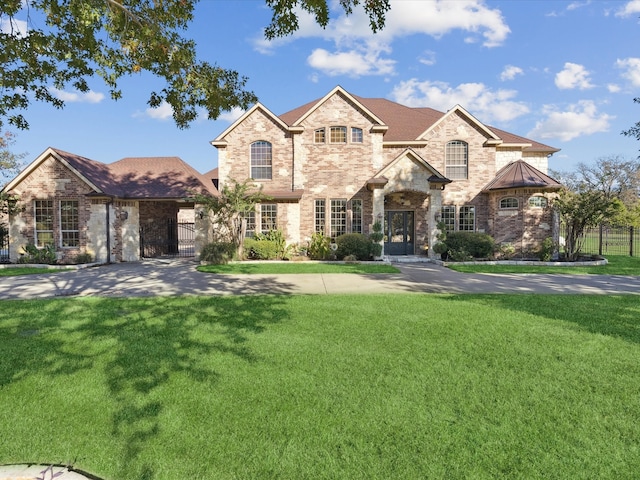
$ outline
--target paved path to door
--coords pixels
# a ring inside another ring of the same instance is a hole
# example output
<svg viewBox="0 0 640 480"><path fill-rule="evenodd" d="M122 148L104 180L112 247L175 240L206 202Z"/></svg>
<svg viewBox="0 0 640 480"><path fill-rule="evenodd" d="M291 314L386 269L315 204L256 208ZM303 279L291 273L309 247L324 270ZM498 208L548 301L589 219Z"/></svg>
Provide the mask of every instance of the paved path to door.
<svg viewBox="0 0 640 480"><path fill-rule="evenodd" d="M396 264L401 271L397 274L360 275L346 274L232 275L216 275L197 272L195 261L176 260L166 261L153 261L121 263L47 274L10 277L0 277L0 299L20 299L83 296L141 296L275 294L336 294L359 293L540 293L563 294L640 294L640 277L595 275L481 274L462 274L432 263Z"/></svg>

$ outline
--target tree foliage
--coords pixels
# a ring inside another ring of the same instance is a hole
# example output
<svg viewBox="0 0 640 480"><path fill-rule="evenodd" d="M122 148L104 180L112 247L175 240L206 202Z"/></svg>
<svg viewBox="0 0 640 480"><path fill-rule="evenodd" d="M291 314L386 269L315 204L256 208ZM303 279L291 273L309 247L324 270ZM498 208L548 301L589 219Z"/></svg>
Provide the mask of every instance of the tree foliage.
<svg viewBox="0 0 640 480"><path fill-rule="evenodd" d="M622 132L623 135L633 137L640 141L640 121L639 121L632 127ZM640 104L640 97L636 97L633 101Z"/></svg>
<svg viewBox="0 0 640 480"><path fill-rule="evenodd" d="M25 153L19 154L14 153L9 149L15 142L15 135L10 132L5 132L0 135L0 186L1 188L5 180L8 180L18 174L22 166L22 160L26 155Z"/></svg>
<svg viewBox="0 0 640 480"><path fill-rule="evenodd" d="M607 198L603 192L595 190L585 190L576 192L565 188L554 201L554 205L566 227L565 243L564 247L566 259L573 261L579 257L584 241L584 233L587 228L599 225L604 219L616 216L623 207L622 203L616 198Z"/></svg>
<svg viewBox="0 0 640 480"><path fill-rule="evenodd" d="M222 112L238 107L244 109L256 101L256 96L245 88L247 79L235 71L197 60L196 43L182 35L192 19L196 0L3 0L0 4L0 80L0 128L4 119L21 130L29 126L23 113L33 100L47 102L60 109L65 105L54 90L74 89L83 92L89 92L89 80L98 75L105 82L113 99L121 98L119 81L122 77L145 71L164 80L164 88L150 92L148 102L151 107L158 107L165 101L173 108L173 117L178 127L185 128L199 115L200 108L206 110L210 119L216 119ZM327 26L329 19L328 0L265 0L273 12L272 22L264 31L268 39L291 34L299 28L298 15L304 11L311 13L320 25ZM362 6L369 16L372 30L383 28L385 14L389 8L389 0L363 0ZM340 5L349 15L362 0L340 0Z"/></svg>
<svg viewBox="0 0 640 480"><path fill-rule="evenodd" d="M233 243L240 258L242 254L242 249L246 228L246 218L250 212L254 212L257 204L270 198L262 193L262 188L256 189L252 180L248 179L241 183L231 178L221 188L218 196L213 197L201 195L195 196L195 202L203 206L215 228L215 232L219 241Z"/></svg>

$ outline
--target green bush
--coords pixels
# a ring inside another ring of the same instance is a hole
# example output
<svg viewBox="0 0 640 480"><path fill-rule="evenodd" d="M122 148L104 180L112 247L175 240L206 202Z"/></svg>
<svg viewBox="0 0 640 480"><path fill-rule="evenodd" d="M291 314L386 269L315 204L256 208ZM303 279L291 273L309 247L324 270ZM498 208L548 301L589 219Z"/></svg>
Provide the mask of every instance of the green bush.
<svg viewBox="0 0 640 480"><path fill-rule="evenodd" d="M89 253L84 252L86 253L80 253L76 255L75 259L75 263L78 264L83 264L92 263L93 261L93 256Z"/></svg>
<svg viewBox="0 0 640 480"><path fill-rule="evenodd" d="M273 260L278 258L278 245L275 241L263 239L259 239L257 235L256 238L249 238L245 239L244 244L245 254L247 258L255 260Z"/></svg>
<svg viewBox="0 0 640 480"><path fill-rule="evenodd" d="M283 231L279 229L269 231L268 233L257 233L254 238L254 240L271 242L275 249L275 255L269 254L272 257L268 259L288 259L293 249L291 246L287 246L285 237ZM266 250L271 250L271 247L259 246L258 248L266 253Z"/></svg>
<svg viewBox="0 0 640 480"><path fill-rule="evenodd" d="M379 257L382 253L382 246L380 243L384 238L383 229L382 224L378 221L372 225L372 231L369 235L369 239L370 239L372 243L372 247L371 254L375 257Z"/></svg>
<svg viewBox="0 0 640 480"><path fill-rule="evenodd" d="M311 240L309 244L308 251L309 257L315 260L322 260L327 259L331 252L330 247L330 238L324 236L321 232L317 232L312 235Z"/></svg>
<svg viewBox="0 0 640 480"><path fill-rule="evenodd" d="M18 263L23 264L57 264L57 257L54 245L50 244L46 245L42 248L38 248L33 244L26 244L23 248L26 253L18 259Z"/></svg>
<svg viewBox="0 0 640 480"><path fill-rule="evenodd" d="M555 243L551 237L547 237L541 244L539 249L537 255L540 261L546 262L550 261L555 250Z"/></svg>
<svg viewBox="0 0 640 480"><path fill-rule="evenodd" d="M495 242L491 236L483 233L475 232L457 231L459 232L448 232L444 243L446 244L448 257L453 259L486 258L490 257L493 253L495 248Z"/></svg>
<svg viewBox="0 0 640 480"><path fill-rule="evenodd" d="M200 254L200 261L215 264L225 264L234 258L237 250L235 244L231 242L213 242L204 246Z"/></svg>
<svg viewBox="0 0 640 480"><path fill-rule="evenodd" d="M343 259L348 256L353 256L360 260L369 260L372 254L372 250L373 242L365 235L358 233L351 233L342 235L336 238L336 243L338 247L336 251L336 257L339 259Z"/></svg>

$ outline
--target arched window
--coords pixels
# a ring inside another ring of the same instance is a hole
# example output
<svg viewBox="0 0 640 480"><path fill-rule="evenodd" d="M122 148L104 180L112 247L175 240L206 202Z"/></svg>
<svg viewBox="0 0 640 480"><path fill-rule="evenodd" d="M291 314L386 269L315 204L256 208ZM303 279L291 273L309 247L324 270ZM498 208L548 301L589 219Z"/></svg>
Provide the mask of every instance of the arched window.
<svg viewBox="0 0 640 480"><path fill-rule="evenodd" d="M454 180L468 179L468 145L466 142L455 140L447 143L445 151L445 174L447 178Z"/></svg>
<svg viewBox="0 0 640 480"><path fill-rule="evenodd" d="M517 198L513 197L505 197L507 198L502 198L500 201L499 208L502 209L516 209L519 207L519 203Z"/></svg>
<svg viewBox="0 0 640 480"><path fill-rule="evenodd" d="M537 195L538 196L534 196L530 197L528 202L529 206L529 207L538 208L543 208L547 207L548 203L548 201L546 197L541 196Z"/></svg>
<svg viewBox="0 0 640 480"><path fill-rule="evenodd" d="M272 179L272 147L271 143L264 141L258 141L251 144L251 178L255 180L268 180Z"/></svg>

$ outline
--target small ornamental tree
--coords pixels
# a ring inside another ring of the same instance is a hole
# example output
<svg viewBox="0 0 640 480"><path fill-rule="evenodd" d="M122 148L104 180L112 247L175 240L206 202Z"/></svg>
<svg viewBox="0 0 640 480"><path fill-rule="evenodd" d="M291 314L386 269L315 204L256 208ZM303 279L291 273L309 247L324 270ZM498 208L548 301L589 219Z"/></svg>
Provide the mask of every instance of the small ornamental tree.
<svg viewBox="0 0 640 480"><path fill-rule="evenodd" d="M241 183L233 179L229 181L223 185L217 197L211 197L200 195L195 196L195 202L203 205L213 224L217 227L216 232L220 241L234 243L238 257L242 258L243 241L246 233L246 219L249 213L255 211L256 205L271 198L262 193L262 187L257 189L250 178Z"/></svg>
<svg viewBox="0 0 640 480"><path fill-rule="evenodd" d="M600 191L589 190L576 193L564 188L553 203L566 227L565 244L564 249L567 260L574 261L579 257L584 241L583 236L585 229L597 226L603 219L613 217L624 208L620 200L616 198L608 198Z"/></svg>

